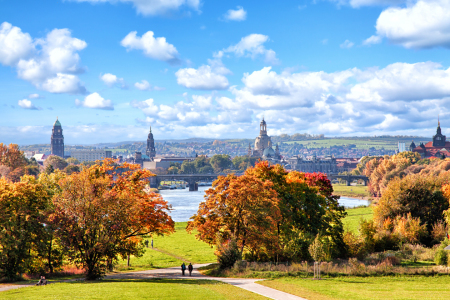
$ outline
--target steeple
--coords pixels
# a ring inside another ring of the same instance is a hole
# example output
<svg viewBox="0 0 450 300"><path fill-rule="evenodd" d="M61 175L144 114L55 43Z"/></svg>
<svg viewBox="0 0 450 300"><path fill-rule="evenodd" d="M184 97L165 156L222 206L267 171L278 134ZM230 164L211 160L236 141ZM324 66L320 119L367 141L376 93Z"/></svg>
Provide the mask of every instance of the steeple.
<svg viewBox="0 0 450 300"><path fill-rule="evenodd" d="M153 159L156 155L156 151L153 134L150 126L147 142L146 153L146 154L153 162Z"/></svg>
<svg viewBox="0 0 450 300"><path fill-rule="evenodd" d="M442 135L441 131L439 115L438 116L438 125L436 133L437 134L433 136L433 146L436 147L445 147L446 141L446 136Z"/></svg>

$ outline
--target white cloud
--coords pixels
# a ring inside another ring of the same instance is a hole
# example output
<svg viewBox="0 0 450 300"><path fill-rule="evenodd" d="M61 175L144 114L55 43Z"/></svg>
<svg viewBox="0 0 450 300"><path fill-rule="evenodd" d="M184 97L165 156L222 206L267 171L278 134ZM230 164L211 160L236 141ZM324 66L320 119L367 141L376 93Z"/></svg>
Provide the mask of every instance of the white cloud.
<svg viewBox="0 0 450 300"><path fill-rule="evenodd" d="M243 8L243 7L238 6L236 10L231 10L233 9L228 10L227 13L224 14L224 18L225 20L234 21L242 21L246 20L247 14L247 13Z"/></svg>
<svg viewBox="0 0 450 300"><path fill-rule="evenodd" d="M207 65L203 65L197 69L191 68L187 68L179 69L175 74L177 78L177 83L188 88L194 89L205 90L218 90L227 89L229 85L228 79L223 75L214 71L211 66Z"/></svg>
<svg viewBox="0 0 450 300"><path fill-rule="evenodd" d="M100 79L109 87L118 86L119 88L126 89L127 87L127 85L123 78L119 78L115 75L110 73L107 73L102 75L101 74Z"/></svg>
<svg viewBox="0 0 450 300"><path fill-rule="evenodd" d="M149 31L142 35L142 37L137 36L137 31L132 31L121 41L121 45L127 49L127 51L136 50L142 50L145 55L151 58L163 61L174 64L175 63L179 63L178 52L176 48L171 44L167 43L166 38L162 37L154 38L154 32Z"/></svg>
<svg viewBox="0 0 450 300"><path fill-rule="evenodd" d="M32 93L34 94L31 94L27 97L31 99L37 99L42 97L38 94L36 93Z"/></svg>
<svg viewBox="0 0 450 300"><path fill-rule="evenodd" d="M140 101L132 101L131 104L132 107L140 109L144 112L145 115L150 116L155 116L158 114L159 110L158 106L155 105L153 99L146 99L148 100Z"/></svg>
<svg viewBox="0 0 450 300"><path fill-rule="evenodd" d="M90 94L85 97L84 101L81 101L77 99L75 100L75 104L78 106L82 106L84 107L97 109L110 110L114 110L114 107L111 100L107 100L100 96L100 94L99 94L95 92L95 93Z"/></svg>
<svg viewBox="0 0 450 300"><path fill-rule="evenodd" d="M349 3L351 6L356 8L364 6L391 6L400 5L408 1L409 0L350 0Z"/></svg>
<svg viewBox="0 0 450 300"><path fill-rule="evenodd" d="M131 3L135 8L139 14L146 16L152 16L164 14L184 8L197 10L198 12L201 4L199 0L70 0L77 2L89 2L94 4L101 3L117 3L115 2Z"/></svg>
<svg viewBox="0 0 450 300"><path fill-rule="evenodd" d="M24 109L35 110L40 110L41 108L35 106L30 100L24 99L23 100L19 100L18 103L19 106Z"/></svg>
<svg viewBox="0 0 450 300"><path fill-rule="evenodd" d="M0 25L0 63L17 68L18 77L30 82L38 88L44 90L54 93L83 93L87 91L76 75L85 71L80 66L80 58L77 52L82 50L87 46L86 42L71 36L71 32L67 29L55 29L48 33L45 38L32 40L29 34L22 33L20 28L12 26L11 24L5 22Z"/></svg>
<svg viewBox="0 0 450 300"><path fill-rule="evenodd" d="M13 26L10 23L4 22L0 26L0 63L4 65L11 66L15 66L20 59L26 58L33 53L34 47L32 39L28 33L23 33L20 28Z"/></svg>
<svg viewBox="0 0 450 300"><path fill-rule="evenodd" d="M134 85L136 88L142 91L147 91L151 90L151 86L148 81L144 80L140 81L142 82L136 82Z"/></svg>
<svg viewBox="0 0 450 300"><path fill-rule="evenodd" d="M339 46L344 49L349 49L353 47L354 45L354 43L348 40L345 40L344 43L343 43Z"/></svg>
<svg viewBox="0 0 450 300"><path fill-rule="evenodd" d="M372 36L363 41L363 45L368 46L372 45L373 44L377 44L381 43L382 39L381 37L376 35L372 35Z"/></svg>
<svg viewBox="0 0 450 300"><path fill-rule="evenodd" d="M263 44L269 40L268 36L260 34L251 34L245 37L244 37L235 45L230 46L222 51L234 53L238 57L246 56L244 57L250 57L253 59L259 56L263 56L266 62L274 64L280 63L276 57L276 54L273 50L265 48Z"/></svg>
<svg viewBox="0 0 450 300"><path fill-rule="evenodd" d="M385 10L381 13L377 21L376 27L377 31L377 35L388 38L392 43L399 44L407 48L428 48L440 46L450 48L450 0L420 0L415 3L402 8L398 7L392 7Z"/></svg>

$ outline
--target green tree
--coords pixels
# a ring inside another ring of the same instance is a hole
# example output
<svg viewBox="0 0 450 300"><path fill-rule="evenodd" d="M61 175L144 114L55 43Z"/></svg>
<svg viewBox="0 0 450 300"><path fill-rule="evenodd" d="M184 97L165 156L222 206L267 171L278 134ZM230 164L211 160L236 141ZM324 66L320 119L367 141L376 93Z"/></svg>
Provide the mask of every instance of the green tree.
<svg viewBox="0 0 450 300"><path fill-rule="evenodd" d="M36 236L41 232L43 227L42 220L42 211L45 210L49 201L49 197L43 185L26 182L20 182L12 183L0 178L0 274L10 280L15 280L19 278L24 271L31 258L31 252Z"/></svg>
<svg viewBox="0 0 450 300"><path fill-rule="evenodd" d="M78 165L80 164L79 160L73 157L70 157L66 159L66 162L70 164Z"/></svg>
<svg viewBox="0 0 450 300"><path fill-rule="evenodd" d="M46 168L50 165L55 169L61 170L65 169L68 165L68 163L62 158L58 156L54 155L50 155L45 161L44 163L44 167Z"/></svg>
<svg viewBox="0 0 450 300"><path fill-rule="evenodd" d="M73 173L78 172L80 171L80 167L77 165L70 164L72 165L68 165L64 170L64 172L68 174L69 175L71 175Z"/></svg>
<svg viewBox="0 0 450 300"><path fill-rule="evenodd" d="M193 174L197 173L197 170L195 166L194 162L186 160L181 164L181 172L184 174Z"/></svg>
<svg viewBox="0 0 450 300"><path fill-rule="evenodd" d="M212 167L213 167L215 172L219 173L226 169L230 168L232 165L231 159L229 155L221 154L216 154L218 155L214 155L210 160L210 163Z"/></svg>

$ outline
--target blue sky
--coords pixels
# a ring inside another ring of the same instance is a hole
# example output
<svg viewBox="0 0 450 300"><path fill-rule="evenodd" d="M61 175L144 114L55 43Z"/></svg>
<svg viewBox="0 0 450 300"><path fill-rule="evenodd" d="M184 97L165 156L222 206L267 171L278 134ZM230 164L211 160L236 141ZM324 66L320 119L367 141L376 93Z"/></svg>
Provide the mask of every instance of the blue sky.
<svg viewBox="0 0 450 300"><path fill-rule="evenodd" d="M200 137L225 138L251 138L257 136L259 120L264 116L268 123L269 134L305 132L330 136L360 136L390 134L430 136L435 132L438 113L445 133L449 126L450 74L450 0L334 0L264 1L132 0L0 0L0 142L25 144L48 143L52 125L57 115L63 126L66 144L83 144L145 139L150 124L157 139Z"/></svg>

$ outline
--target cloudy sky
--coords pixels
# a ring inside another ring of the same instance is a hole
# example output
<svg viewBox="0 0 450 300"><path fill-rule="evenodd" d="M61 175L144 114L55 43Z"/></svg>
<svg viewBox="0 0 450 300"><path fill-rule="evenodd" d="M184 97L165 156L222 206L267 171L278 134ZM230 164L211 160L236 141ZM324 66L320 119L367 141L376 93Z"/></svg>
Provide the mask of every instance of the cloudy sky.
<svg viewBox="0 0 450 300"><path fill-rule="evenodd" d="M133 0L0 0L0 142L25 144L48 143L52 125L57 116L63 125L66 144L83 144L145 139L150 124L157 139L200 137L224 138L257 136L259 120L264 116L268 123L269 134L304 132L329 136L362 136L386 134L418 135L431 136L435 131L438 114L445 134L450 125L450 0L295 0L289 1Z"/></svg>

